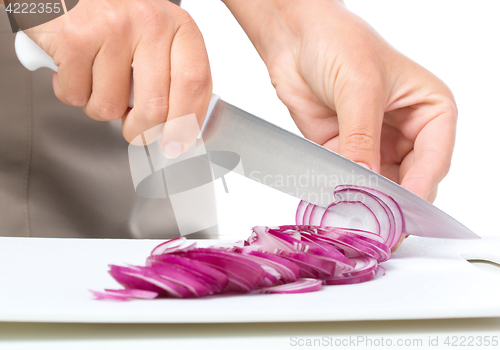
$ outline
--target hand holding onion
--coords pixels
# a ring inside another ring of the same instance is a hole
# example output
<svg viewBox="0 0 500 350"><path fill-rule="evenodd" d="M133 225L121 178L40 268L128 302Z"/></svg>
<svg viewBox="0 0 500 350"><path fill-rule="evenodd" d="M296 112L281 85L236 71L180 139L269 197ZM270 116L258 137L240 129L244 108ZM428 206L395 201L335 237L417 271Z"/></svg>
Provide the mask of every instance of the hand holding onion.
<svg viewBox="0 0 500 350"><path fill-rule="evenodd" d="M342 1L334 0L250 1L224 0L251 39L267 66L278 96L288 108L293 119L305 137L357 162L362 163L431 202L435 199L438 185L449 170L455 137L457 111L453 95L445 84L431 73L394 49L369 25L346 8Z"/></svg>

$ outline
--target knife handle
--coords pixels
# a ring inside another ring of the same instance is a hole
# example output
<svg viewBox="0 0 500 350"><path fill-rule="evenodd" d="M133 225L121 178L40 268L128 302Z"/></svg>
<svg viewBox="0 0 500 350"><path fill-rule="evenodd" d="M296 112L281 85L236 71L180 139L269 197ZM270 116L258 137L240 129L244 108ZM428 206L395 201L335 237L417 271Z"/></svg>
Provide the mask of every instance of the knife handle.
<svg viewBox="0 0 500 350"><path fill-rule="evenodd" d="M57 72L58 68L53 61L53 59L44 51L30 38L23 32L19 31L16 36L15 43L15 51L18 58L22 65L29 70L32 71L45 67ZM133 78L131 77L130 93L128 106L133 109L134 103L134 87Z"/></svg>

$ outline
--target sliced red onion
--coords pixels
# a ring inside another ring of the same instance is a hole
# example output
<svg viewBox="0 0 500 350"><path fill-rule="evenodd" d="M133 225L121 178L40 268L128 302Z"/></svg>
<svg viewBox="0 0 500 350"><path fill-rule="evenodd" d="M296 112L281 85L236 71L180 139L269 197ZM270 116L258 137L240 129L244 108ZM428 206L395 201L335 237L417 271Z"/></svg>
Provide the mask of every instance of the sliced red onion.
<svg viewBox="0 0 500 350"><path fill-rule="evenodd" d="M98 299L105 299L121 301L126 301L132 298L143 299L153 299L157 297L159 293L144 290L134 289L118 289L120 290L112 289L105 289L105 292L101 292L90 290L94 295Z"/></svg>
<svg viewBox="0 0 500 350"><path fill-rule="evenodd" d="M376 259L380 257L380 254L362 241L346 236L340 235L332 231L323 231L322 233L318 232L318 238L334 246L345 255L349 259L360 256L365 256L365 255L376 258Z"/></svg>
<svg viewBox="0 0 500 350"><path fill-rule="evenodd" d="M322 281L317 279L306 278L302 278L294 282L282 285L264 288L258 289L252 293L259 294L279 294L302 293L306 293L313 292L321 290L322 286Z"/></svg>
<svg viewBox="0 0 500 350"><path fill-rule="evenodd" d="M125 267L114 265L109 265L110 268L109 273L117 282L127 289L136 289L145 290L158 293L160 295L165 293L165 290L141 278L136 277L129 274L127 272L133 273L138 271L130 267Z"/></svg>
<svg viewBox="0 0 500 350"><path fill-rule="evenodd" d="M331 238L338 239L345 243L349 243L355 240L357 244L356 243L356 248L359 248L359 245L361 245L369 248L365 253L370 256L374 257L380 262L386 261L390 258L391 254L389 247L384 244L367 237L363 235L360 235L358 230L339 228L327 227L318 229L318 234ZM362 252L360 255L364 255Z"/></svg>
<svg viewBox="0 0 500 350"><path fill-rule="evenodd" d="M221 244L207 248L199 248L182 237L165 242L155 247L146 261L146 266L131 266L125 267L110 265L110 274L126 289L101 292L91 291L97 299L128 300L135 297L149 299L163 296L180 298L197 297L229 291L261 293L298 293L316 291L321 288L322 279L324 284L335 285L365 282L385 274L385 270L378 264L390 258L390 245L396 243L405 227L402 212L392 198L374 190L356 186L339 186L334 192L338 200L326 209L303 201L299 205L296 214L296 225L273 227L256 226L248 240L232 244Z"/></svg>
<svg viewBox="0 0 500 350"><path fill-rule="evenodd" d="M249 245L258 246L261 250L273 253L277 250L295 251L294 250L293 244L279 239L275 236L269 234L269 229L264 226L257 226L252 229L252 233L247 241Z"/></svg>
<svg viewBox="0 0 500 350"><path fill-rule="evenodd" d="M322 227L322 229L334 229L336 230L343 231L343 234L354 236L357 238L362 239L361 237L367 238L368 240L377 242L386 246L382 237L371 232L354 229L341 228L333 227Z"/></svg>
<svg viewBox="0 0 500 350"><path fill-rule="evenodd" d="M296 226L292 228L289 226L285 226L278 229L268 229L269 233L281 238L294 246L295 250L301 252L314 256L318 258L327 260L336 264L336 269L338 270L349 271L356 265L347 258L337 249L332 245L325 242L317 238L317 235L314 228L310 226ZM292 230L300 234L300 240L295 239L290 236L288 236Z"/></svg>
<svg viewBox="0 0 500 350"><path fill-rule="evenodd" d="M197 261L179 256L168 254L149 256L146 262L146 266L151 266L155 261L166 264L172 265L189 272L195 275L212 289L214 293L220 293L225 288L229 281L227 275L218 270Z"/></svg>
<svg viewBox="0 0 500 350"><path fill-rule="evenodd" d="M301 267L304 265L318 272L320 276L330 276L334 274L335 268L335 263L324 259L319 258L315 256L298 252L295 253L286 251L278 251L274 253L289 260L290 260L297 264Z"/></svg>
<svg viewBox="0 0 500 350"><path fill-rule="evenodd" d="M322 251L318 249L314 250L310 249L309 252L314 252L314 255L323 259L329 260L335 263L335 268L334 275L350 271L354 268L355 264L350 259L346 257L333 245L328 243L323 240L317 238L316 235L312 235L306 232L302 233L304 240L309 240L317 245L324 247L325 251Z"/></svg>
<svg viewBox="0 0 500 350"><path fill-rule="evenodd" d="M374 214L380 226L380 232L379 236L383 238L383 242L392 242L394 235L396 234L395 219L389 207L381 200L379 198L368 192L350 188L345 188L341 190L337 189L334 192L335 197L340 199L340 201L360 201L368 207ZM370 229L365 231L371 231Z"/></svg>
<svg viewBox="0 0 500 350"><path fill-rule="evenodd" d="M341 285L361 283L370 281L381 275L383 275L385 270L373 259L364 260L367 259L362 257L356 259L358 270L344 274L341 276L337 276L329 277L324 279L324 285Z"/></svg>
<svg viewBox="0 0 500 350"><path fill-rule="evenodd" d="M379 265L377 260L373 258L367 257L359 257L355 258L350 259L356 264L353 270L342 275L345 277L349 277L363 274L374 271Z"/></svg>
<svg viewBox="0 0 500 350"><path fill-rule="evenodd" d="M385 203L392 213L394 217L395 221L395 234L392 242L385 242L391 250L399 240L401 235L401 234L405 232L405 222L403 213L398 203L391 197L380 191L371 188L358 186L342 185L335 188L334 193L340 191L347 189L354 189L362 191L369 193L373 195L377 198Z"/></svg>
<svg viewBox="0 0 500 350"><path fill-rule="evenodd" d="M254 230L254 238L253 242L263 249L274 249L271 253L282 255L279 251L285 251L293 254L302 252L320 259L330 261L336 269L328 272L324 272L322 267L316 269L319 274L331 275L334 271L340 273L351 270L354 266L352 262L338 251L333 245L329 245L319 240L314 240L314 236L307 236L300 230L301 226L299 228L291 226L286 226L275 229L264 229ZM301 274L311 276L317 277L316 274L306 271ZM257 244L263 241L267 242L265 246ZM268 242L277 242L270 246ZM277 246L283 247L283 249L276 249ZM310 267L314 268L314 266L307 265ZM296 235L298 239L294 238ZM304 270L303 266L300 267Z"/></svg>
<svg viewBox="0 0 500 350"><path fill-rule="evenodd" d="M386 272L384 267L380 265L374 270L375 274L375 277L380 277L385 275L385 271Z"/></svg>
<svg viewBox="0 0 500 350"><path fill-rule="evenodd" d="M195 295L187 288L177 283L165 279L155 274L152 270L145 267L137 266L124 267L118 266L112 266L112 271L109 272L113 277L127 289L137 289L153 291L173 297L180 298L191 297ZM150 289L150 285L156 286L155 290ZM127 281L124 285L122 281L128 277ZM111 274L113 270L115 274Z"/></svg>
<svg viewBox="0 0 500 350"><path fill-rule="evenodd" d="M158 293L153 292L144 290L134 289L105 289L106 293L135 298L142 299L153 299L157 297Z"/></svg>
<svg viewBox="0 0 500 350"><path fill-rule="evenodd" d="M242 250L242 254L252 256L255 260L261 267L268 266L272 268L279 273L281 279L284 283L288 283L295 282L299 278L301 271L299 266L293 262L281 257L266 252L256 251L247 248Z"/></svg>
<svg viewBox="0 0 500 350"><path fill-rule="evenodd" d="M268 266L264 265L262 267L266 273L264 277L264 278L263 282L259 285L256 287L266 287L275 285L280 279L281 276L277 272L277 271L272 268Z"/></svg>
<svg viewBox="0 0 500 350"><path fill-rule="evenodd" d="M380 225L373 211L361 202L352 202L346 201L344 202L337 202L330 205L325 212L322 218L320 226L326 226L348 228L372 232L380 236Z"/></svg>
<svg viewBox="0 0 500 350"><path fill-rule="evenodd" d="M305 225L305 223L309 223L310 218L312 210L314 209L315 205L313 204L308 204L308 205L305 210L304 213L302 221Z"/></svg>
<svg viewBox="0 0 500 350"><path fill-rule="evenodd" d="M303 225L311 225L320 226L324 215L327 210L328 209L318 206L314 206L309 217L309 219L307 223L303 223Z"/></svg>
<svg viewBox="0 0 500 350"><path fill-rule="evenodd" d="M155 255L168 254L176 252L187 251L195 248L197 243L191 243L187 241L185 237L178 237L165 242L155 247L151 253L151 255Z"/></svg>
<svg viewBox="0 0 500 350"><path fill-rule="evenodd" d="M309 203L303 200L301 200L297 208L295 219L296 223L298 224L302 224L303 220L304 213L306 209L306 208L309 204Z"/></svg>
<svg viewBox="0 0 500 350"><path fill-rule="evenodd" d="M94 290L90 290L91 294L92 293L96 299L101 300L107 300L124 301L128 301L132 299L132 297L130 296L125 296L112 293L95 291Z"/></svg>
<svg viewBox="0 0 500 350"><path fill-rule="evenodd" d="M153 262L151 266L150 265L150 270L158 276L169 281L180 285L184 287L190 291L195 297L199 297L210 294L214 292L210 285L206 283L200 278L194 274L188 271L179 268L174 265L171 265L159 262Z"/></svg>
<svg viewBox="0 0 500 350"><path fill-rule="evenodd" d="M242 257L239 254L223 250L198 248L181 254L188 258L202 262L226 274L229 280L229 282L225 288L226 291L249 292L262 283L266 273L258 264Z"/></svg>
<svg viewBox="0 0 500 350"><path fill-rule="evenodd" d="M323 284L328 285L341 285L354 284L366 282L373 280L376 276L374 271L370 271L370 272L363 274L358 275L349 277L329 277L323 280Z"/></svg>
<svg viewBox="0 0 500 350"><path fill-rule="evenodd" d="M315 268L310 265L304 263L296 260L290 259L291 261L296 263L299 267L300 269L300 273L299 277L301 278L305 278L320 279L320 272Z"/></svg>

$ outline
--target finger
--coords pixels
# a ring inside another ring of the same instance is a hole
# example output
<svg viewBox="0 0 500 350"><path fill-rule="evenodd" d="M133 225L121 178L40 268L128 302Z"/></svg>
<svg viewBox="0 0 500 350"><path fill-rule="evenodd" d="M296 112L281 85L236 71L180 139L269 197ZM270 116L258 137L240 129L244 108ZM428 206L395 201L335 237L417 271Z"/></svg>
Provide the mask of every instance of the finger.
<svg viewBox="0 0 500 350"><path fill-rule="evenodd" d="M169 106L170 76L170 50L172 39L171 29L161 28L161 33L151 33L144 37L137 45L133 58L134 100L134 106L130 111L123 119L122 131L126 140L130 142L147 130L166 122Z"/></svg>
<svg viewBox="0 0 500 350"><path fill-rule="evenodd" d="M132 55L119 44L111 46L103 46L94 60L93 71L92 92L89 100L87 104L84 108L84 112L90 117L96 120L106 121L117 120L123 117L127 111L130 91Z"/></svg>
<svg viewBox="0 0 500 350"><path fill-rule="evenodd" d="M414 193L427 200L433 200L434 194L439 183L449 171L455 139L456 125L456 110L450 106L443 113L428 122L419 133L415 141L413 152L406 157L401 166L402 176L402 180L401 185Z"/></svg>
<svg viewBox="0 0 500 350"><path fill-rule="evenodd" d="M187 18L177 31L172 44L171 53L171 76L170 103L167 122L163 130L161 143L163 152L167 158L174 158L186 151L191 146L198 136L207 112L212 93L212 82L208 57L202 36L192 19Z"/></svg>
<svg viewBox="0 0 500 350"><path fill-rule="evenodd" d="M69 54L59 62L55 62L58 67L58 72L54 74L53 83L54 93L59 100L64 103L72 106L83 107L88 103L92 89L92 65L93 57L87 57L83 54L79 55L71 53Z"/></svg>
<svg viewBox="0 0 500 350"><path fill-rule="evenodd" d="M369 84L367 79L365 86L361 87L356 84L346 87L342 93L337 105L337 109L339 125L339 139L338 150L340 154L354 161L365 165L374 171L380 172L380 138L386 98L383 90L378 88L378 83Z"/></svg>
<svg viewBox="0 0 500 350"><path fill-rule="evenodd" d="M62 17L55 20L25 31L28 36L53 58L54 62L58 67L58 72L54 74L53 81L54 91L59 100L69 105L81 107L85 106L90 98L92 82L92 63L96 50L92 47L70 37L72 29L66 25L62 27Z"/></svg>

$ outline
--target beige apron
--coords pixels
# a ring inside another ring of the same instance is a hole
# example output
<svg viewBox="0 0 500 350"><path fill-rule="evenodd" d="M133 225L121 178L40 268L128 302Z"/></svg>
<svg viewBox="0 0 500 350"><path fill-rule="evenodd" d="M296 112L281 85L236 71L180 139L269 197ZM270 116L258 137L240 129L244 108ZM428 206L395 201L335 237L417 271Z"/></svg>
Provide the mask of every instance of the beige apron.
<svg viewBox="0 0 500 350"><path fill-rule="evenodd" d="M52 72L47 69L30 72L19 63L14 52L14 39L4 7L0 5L0 236L59 237L140 238L166 238L180 236L169 199L153 199L141 198L135 193L129 168L127 149L128 145L121 133L121 122L97 122L87 117L80 108L64 105L54 95L52 85ZM188 238L217 238L217 226L192 234Z"/></svg>

